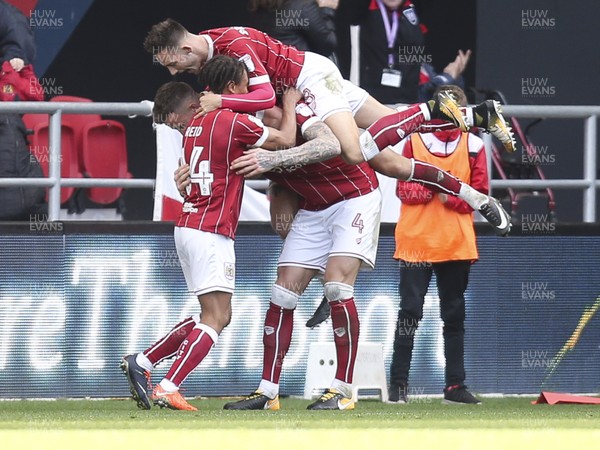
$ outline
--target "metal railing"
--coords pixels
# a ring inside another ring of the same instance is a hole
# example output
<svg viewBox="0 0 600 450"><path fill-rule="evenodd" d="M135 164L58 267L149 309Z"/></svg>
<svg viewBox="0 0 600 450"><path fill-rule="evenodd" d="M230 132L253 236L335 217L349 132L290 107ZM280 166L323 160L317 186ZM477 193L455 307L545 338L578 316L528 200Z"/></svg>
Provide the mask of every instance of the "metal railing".
<svg viewBox="0 0 600 450"><path fill-rule="evenodd" d="M135 188L154 188L155 179L137 179L61 178L61 122L62 114L95 114L137 116L151 116L151 103L147 101L136 103L101 103L49 102L0 102L0 113L36 113L49 115L49 176L45 178L0 178L0 187L11 186L32 186L49 187L49 208L48 221L58 220L60 209L60 187L112 187ZM597 145L597 119L600 114L600 106L554 106L504 105L503 109L506 116L529 118L539 118L584 119L584 175L582 179L524 180L491 180L491 188L513 188L536 189L551 188L584 189L584 203L583 222L596 222L596 189L600 186L600 182L596 177Z"/></svg>
<svg viewBox="0 0 600 450"><path fill-rule="evenodd" d="M155 179L105 179L89 178L85 179L73 178L61 178L61 124L62 114L96 114L136 116L150 116L152 111L151 103L147 101L137 103L87 103L67 102L0 102L0 113L26 113L49 114L48 161L48 178L22 178L0 179L0 187L7 186L18 186L49 187L48 202L48 221L58 220L60 211L60 187L107 187L154 188Z"/></svg>
<svg viewBox="0 0 600 450"><path fill-rule="evenodd" d="M600 187L600 182L596 177L597 147L597 119L600 114L600 106L579 106L563 105L559 106L519 105L502 105L505 116L513 116L523 118L572 119L584 119L583 168L583 179L521 180L512 179L508 180L491 180L491 188L512 188L535 189L553 188L570 189L583 189L583 222L596 222L596 189Z"/></svg>

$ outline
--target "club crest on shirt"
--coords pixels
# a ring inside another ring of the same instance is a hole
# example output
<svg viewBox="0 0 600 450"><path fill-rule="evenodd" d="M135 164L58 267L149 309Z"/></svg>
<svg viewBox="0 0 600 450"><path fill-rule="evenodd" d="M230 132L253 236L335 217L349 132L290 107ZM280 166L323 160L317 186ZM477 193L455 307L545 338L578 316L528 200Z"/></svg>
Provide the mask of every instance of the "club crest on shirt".
<svg viewBox="0 0 600 450"><path fill-rule="evenodd" d="M274 333L274 327L270 326L264 326L264 331L266 335L270 335Z"/></svg>
<svg viewBox="0 0 600 450"><path fill-rule="evenodd" d="M404 10L403 9L403 14L409 22L409 23L413 25L417 25L418 24L418 20L417 16L413 7L411 7Z"/></svg>
<svg viewBox="0 0 600 450"><path fill-rule="evenodd" d="M229 280L233 280L235 277L235 265L232 263L225 263L224 268L224 272L225 278Z"/></svg>
<svg viewBox="0 0 600 450"><path fill-rule="evenodd" d="M251 57L249 54L245 54L238 59L245 64L249 72L251 73L255 71L255 67Z"/></svg>

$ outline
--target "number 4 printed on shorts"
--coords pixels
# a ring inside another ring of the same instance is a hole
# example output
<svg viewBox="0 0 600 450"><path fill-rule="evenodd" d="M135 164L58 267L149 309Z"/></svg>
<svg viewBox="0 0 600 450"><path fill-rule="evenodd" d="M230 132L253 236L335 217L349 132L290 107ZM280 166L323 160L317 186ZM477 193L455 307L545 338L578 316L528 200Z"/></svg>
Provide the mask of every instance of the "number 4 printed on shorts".
<svg viewBox="0 0 600 450"><path fill-rule="evenodd" d="M362 218L360 213L358 213L355 217L352 223L352 227L357 227L359 232L359 233L363 234L362 233L364 226Z"/></svg>

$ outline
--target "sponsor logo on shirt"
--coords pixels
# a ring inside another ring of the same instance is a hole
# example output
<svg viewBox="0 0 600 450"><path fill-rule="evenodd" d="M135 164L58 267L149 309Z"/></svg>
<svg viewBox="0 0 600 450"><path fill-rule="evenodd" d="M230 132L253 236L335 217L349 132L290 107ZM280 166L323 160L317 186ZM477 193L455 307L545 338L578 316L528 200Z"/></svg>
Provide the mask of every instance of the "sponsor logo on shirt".
<svg viewBox="0 0 600 450"><path fill-rule="evenodd" d="M192 202L185 202L182 210L185 213L196 213L198 212L198 208L195 208Z"/></svg>

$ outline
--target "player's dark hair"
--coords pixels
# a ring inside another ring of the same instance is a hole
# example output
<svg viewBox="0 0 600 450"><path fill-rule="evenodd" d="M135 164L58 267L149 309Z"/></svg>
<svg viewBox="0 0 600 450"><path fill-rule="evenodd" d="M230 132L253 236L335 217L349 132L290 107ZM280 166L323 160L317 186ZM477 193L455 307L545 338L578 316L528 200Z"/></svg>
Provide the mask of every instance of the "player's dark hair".
<svg viewBox="0 0 600 450"><path fill-rule="evenodd" d="M442 85L438 86L434 92L433 96L437 95L441 91L445 91L450 93L454 98L457 104L461 106L467 106L468 101L465 93L459 86L455 85Z"/></svg>
<svg viewBox="0 0 600 450"><path fill-rule="evenodd" d="M238 85L242 80L244 75L247 71L246 65L240 60L224 55L218 55L209 60L202 68L198 76L198 82L201 88L218 94L223 93L229 82L233 82Z"/></svg>
<svg viewBox="0 0 600 450"><path fill-rule="evenodd" d="M198 98L197 94L189 84L182 82L169 82L162 85L157 91L154 100L153 117L154 122L158 124L167 122L165 121L180 108L183 102L193 100Z"/></svg>
<svg viewBox="0 0 600 450"><path fill-rule="evenodd" d="M143 44L146 51L152 54L158 54L165 50L172 49L177 46L186 34L187 30L178 22L170 18L156 24L151 28L146 37Z"/></svg>
<svg viewBox="0 0 600 450"><path fill-rule="evenodd" d="M273 11L281 7L285 0L249 0L248 8L251 12L255 12L261 10Z"/></svg>

